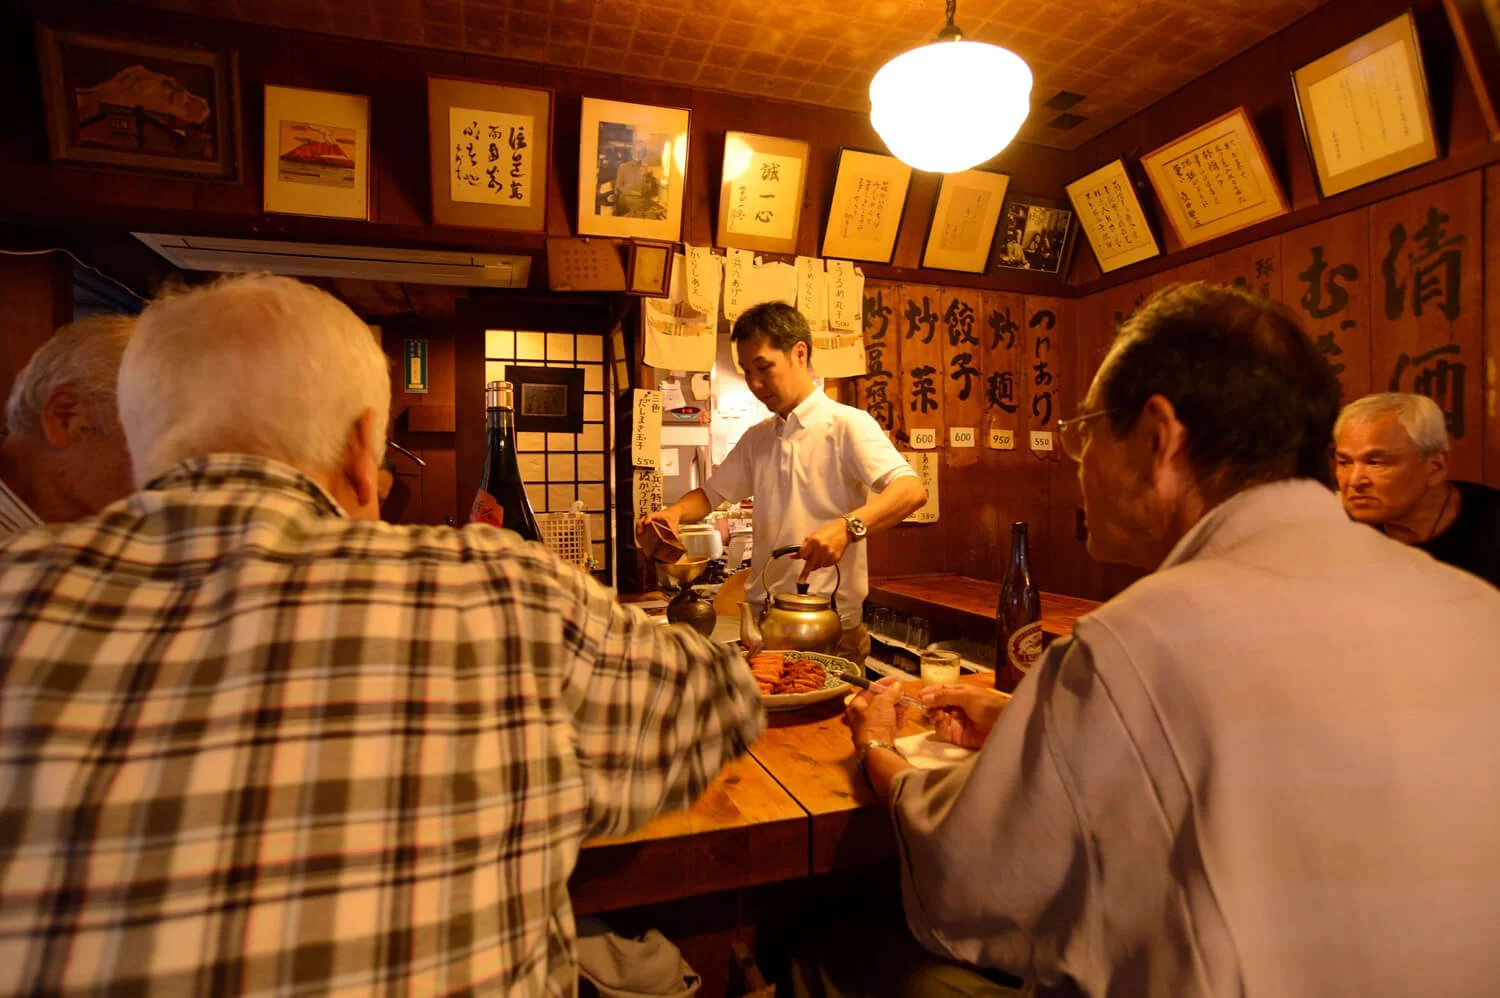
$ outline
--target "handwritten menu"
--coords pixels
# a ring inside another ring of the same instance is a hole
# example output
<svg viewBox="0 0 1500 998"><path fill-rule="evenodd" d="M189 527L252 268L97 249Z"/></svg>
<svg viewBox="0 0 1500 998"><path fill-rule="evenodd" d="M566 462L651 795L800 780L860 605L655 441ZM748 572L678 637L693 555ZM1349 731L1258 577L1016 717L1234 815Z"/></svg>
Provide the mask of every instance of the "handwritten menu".
<svg viewBox="0 0 1500 998"><path fill-rule="evenodd" d="M983 334L983 301L980 291L954 288L938 297L939 322L943 347L944 408L949 431L948 446L964 449L964 453L950 454L950 466L959 467L978 461L977 453L971 449L983 414L986 367Z"/></svg>
<svg viewBox="0 0 1500 998"><path fill-rule="evenodd" d="M730 206L727 214L726 228L729 233L783 239L794 239L803 163L799 157L752 152L746 166L730 183Z"/></svg>
<svg viewBox="0 0 1500 998"><path fill-rule="evenodd" d="M815 334L828 329L828 310L827 277L823 261L819 258L798 256L795 261L797 295L796 306L802 314Z"/></svg>
<svg viewBox="0 0 1500 998"><path fill-rule="evenodd" d="M842 260L828 260L826 264L829 303L828 308L830 328L837 330L858 331L862 328L861 310L864 288L864 273L851 262Z"/></svg>
<svg viewBox="0 0 1500 998"><path fill-rule="evenodd" d="M922 524L938 523L940 506L939 493L939 470L941 463L941 455L935 451L909 452L902 452L902 456L918 475L927 494L927 501L923 506L905 518L904 522Z"/></svg>
<svg viewBox="0 0 1500 998"><path fill-rule="evenodd" d="M945 385L948 379L945 357L946 325L942 320L943 299L949 293L947 288L902 284L900 288L900 308L898 319L901 341L901 402L905 410L906 422L916 447L915 437L917 429L933 429L935 440L946 440L947 423L944 410Z"/></svg>
<svg viewBox="0 0 1500 998"><path fill-rule="evenodd" d="M1240 108L1141 158L1161 203L1184 245L1191 245L1284 213L1288 209L1279 185L1255 137L1246 109Z"/></svg>
<svg viewBox="0 0 1500 998"><path fill-rule="evenodd" d="M1025 344L1023 370L1030 397L1028 409L1029 445L1032 452L1049 452L1054 450L1054 433L1057 420L1064 417L1064 400L1066 355L1064 337L1067 332L1058 322L1067 303L1058 300L1026 297Z"/></svg>
<svg viewBox="0 0 1500 998"><path fill-rule="evenodd" d="M637 520L662 508L664 504L662 478L661 473L653 469L633 468L632 473L632 488L634 513Z"/></svg>
<svg viewBox="0 0 1500 998"><path fill-rule="evenodd" d="M1022 326L1025 321L1025 298L1019 295L994 292L983 295L982 337L985 353L984 408L982 419L985 447L996 450L1015 450L1016 433L1025 421L1020 409L1027 403L1024 354L1025 346Z"/></svg>
<svg viewBox="0 0 1500 998"><path fill-rule="evenodd" d="M451 106L449 110L449 141L453 151L449 196L455 201L528 208L532 203L535 180L533 165L531 139L535 132L535 120L533 116Z"/></svg>
<svg viewBox="0 0 1500 998"><path fill-rule="evenodd" d="M1121 160L1117 160L1069 185L1067 192L1103 271L1108 272L1158 255L1160 250Z"/></svg>
<svg viewBox="0 0 1500 998"><path fill-rule="evenodd" d="M845 150L841 155L830 214L823 245L823 256L888 262L892 255L910 180L911 168L893 157Z"/></svg>
<svg viewBox="0 0 1500 998"><path fill-rule="evenodd" d="M793 265L759 261L752 252L732 248L726 251L726 265L724 295L724 314L731 321L754 305L769 301L779 301L794 305L797 297L796 271Z"/></svg>
<svg viewBox="0 0 1500 998"><path fill-rule="evenodd" d="M660 370L707 371L712 369L716 351L717 322L692 307L686 299L686 258L681 253L674 253L668 295L666 299L643 299L641 310L645 364Z"/></svg>
<svg viewBox="0 0 1500 998"><path fill-rule="evenodd" d="M662 399L660 391L637 389L632 391L632 419L631 462L634 468L658 469L660 460Z"/></svg>
<svg viewBox="0 0 1500 998"><path fill-rule="evenodd" d="M619 254L612 243L606 240L583 238L548 238L546 248L549 287L553 290L586 290L617 291L625 289L625 275Z"/></svg>
<svg viewBox="0 0 1500 998"><path fill-rule="evenodd" d="M900 339L895 315L899 294L898 286L877 282L871 282L865 286L865 297L862 309L862 323L866 373L855 383L859 406L869 413L889 435L905 428L904 415L899 406Z"/></svg>
<svg viewBox="0 0 1500 998"><path fill-rule="evenodd" d="M687 300L692 309L702 314L716 325L723 279L723 259L713 254L709 248L688 245L686 249L687 265Z"/></svg>

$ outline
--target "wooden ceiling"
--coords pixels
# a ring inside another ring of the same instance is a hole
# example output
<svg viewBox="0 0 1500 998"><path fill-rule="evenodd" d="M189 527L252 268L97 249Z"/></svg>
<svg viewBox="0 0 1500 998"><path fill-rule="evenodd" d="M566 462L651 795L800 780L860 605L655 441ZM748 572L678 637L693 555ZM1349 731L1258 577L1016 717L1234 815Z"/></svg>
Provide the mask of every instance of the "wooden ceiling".
<svg viewBox="0 0 1500 998"><path fill-rule="evenodd" d="M943 0L139 0L149 5L294 29L578 67L867 113L869 80L885 60L932 39L943 22ZM1033 113L1019 136L1026 141L1071 150L1319 7L1325 0L960 0L956 20L968 38L1006 46L1025 58L1034 72ZM1042 106L1060 92L1082 96L1070 106ZM1063 113L1083 119L1067 129L1052 124Z"/></svg>

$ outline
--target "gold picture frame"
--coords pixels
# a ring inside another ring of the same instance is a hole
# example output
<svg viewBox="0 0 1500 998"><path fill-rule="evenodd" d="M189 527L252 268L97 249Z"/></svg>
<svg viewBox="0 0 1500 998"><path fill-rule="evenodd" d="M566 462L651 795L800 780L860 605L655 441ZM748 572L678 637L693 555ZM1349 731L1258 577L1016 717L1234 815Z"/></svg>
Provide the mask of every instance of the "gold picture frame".
<svg viewBox="0 0 1500 998"><path fill-rule="evenodd" d="M796 254L802 199L805 188L809 151L808 142L735 131L726 131L717 228L717 246L783 254Z"/></svg>
<svg viewBox="0 0 1500 998"><path fill-rule="evenodd" d="M1066 192L1103 274L1160 255L1161 250L1123 160L1117 159L1065 186Z"/></svg>
<svg viewBox="0 0 1500 998"><path fill-rule="evenodd" d="M1010 180L1009 174L979 170L968 170L942 176L924 246L921 265L924 268L982 274L987 267Z"/></svg>
<svg viewBox="0 0 1500 998"><path fill-rule="evenodd" d="M1414 16L1409 11L1292 72L1293 87L1308 153L1321 195L1326 198L1435 160L1440 154Z"/></svg>
<svg viewBox="0 0 1500 998"><path fill-rule="evenodd" d="M1169 223L1183 247L1192 246L1284 214L1290 209L1285 194L1245 107L1241 106L1146 154L1141 161Z"/></svg>
<svg viewBox="0 0 1500 998"><path fill-rule="evenodd" d="M640 240L632 240L629 245L626 292L641 297L664 298L669 296L675 244Z"/></svg>
<svg viewBox="0 0 1500 998"><path fill-rule="evenodd" d="M1444 0L1445 10L1480 105L1481 112L1492 141L1500 141L1500 3L1495 0Z"/></svg>
<svg viewBox="0 0 1500 998"><path fill-rule="evenodd" d="M674 242L680 240L691 116L687 109L653 106L586 97L582 99L580 139L578 218L578 234Z"/></svg>
<svg viewBox="0 0 1500 998"><path fill-rule="evenodd" d="M267 84L264 88L263 208L267 212L369 221L373 216L370 192L370 99L364 96Z"/></svg>
<svg viewBox="0 0 1500 998"><path fill-rule="evenodd" d="M893 156L847 148L841 148L828 218L822 241L822 256L887 264L892 260L909 193L912 168Z"/></svg>
<svg viewBox="0 0 1500 998"><path fill-rule="evenodd" d="M430 74L427 79L431 201L434 224L541 233L546 229L547 187L551 163L553 90L500 84Z"/></svg>

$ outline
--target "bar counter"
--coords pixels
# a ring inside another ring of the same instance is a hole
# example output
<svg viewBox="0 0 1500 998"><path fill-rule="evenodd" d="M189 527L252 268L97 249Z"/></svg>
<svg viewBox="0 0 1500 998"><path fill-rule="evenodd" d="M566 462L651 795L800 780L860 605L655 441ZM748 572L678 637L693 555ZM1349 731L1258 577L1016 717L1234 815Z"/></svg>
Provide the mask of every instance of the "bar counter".
<svg viewBox="0 0 1500 998"><path fill-rule="evenodd" d="M871 579L867 602L903 613L923 616L932 621L965 630L978 630L986 634L993 628L1001 583L953 574L934 573ZM1040 594L1043 632L1055 638L1069 635L1076 620L1099 606L1098 602L1078 597L1044 592Z"/></svg>

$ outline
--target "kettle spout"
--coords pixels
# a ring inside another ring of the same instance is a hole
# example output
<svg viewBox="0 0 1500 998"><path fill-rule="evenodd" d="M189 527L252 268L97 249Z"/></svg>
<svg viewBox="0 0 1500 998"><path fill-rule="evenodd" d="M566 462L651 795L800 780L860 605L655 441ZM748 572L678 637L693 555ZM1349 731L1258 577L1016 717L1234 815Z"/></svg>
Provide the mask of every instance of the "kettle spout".
<svg viewBox="0 0 1500 998"><path fill-rule="evenodd" d="M764 643L764 639L755 614L753 605L748 601L740 602L740 640L746 649L747 655L753 655L759 651Z"/></svg>

